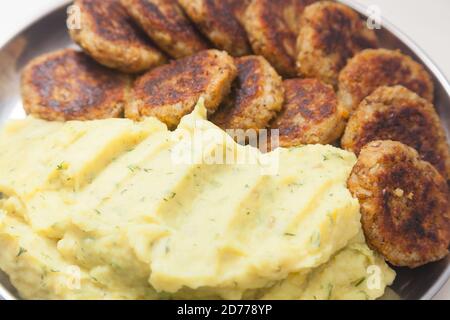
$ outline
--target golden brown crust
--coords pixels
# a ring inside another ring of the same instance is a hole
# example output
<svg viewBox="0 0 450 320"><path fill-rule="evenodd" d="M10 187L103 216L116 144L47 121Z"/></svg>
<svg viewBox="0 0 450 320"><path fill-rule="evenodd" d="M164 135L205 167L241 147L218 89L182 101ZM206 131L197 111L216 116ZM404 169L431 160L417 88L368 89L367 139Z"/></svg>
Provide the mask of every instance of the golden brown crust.
<svg viewBox="0 0 450 320"><path fill-rule="evenodd" d="M301 18L300 27L300 33L297 42L298 55L297 58L297 70L302 77L318 78L327 83L336 86L340 70L346 65L347 60L363 49L378 47L378 41L375 32L369 29L359 14L347 6L339 3L327 1L322 1L306 7Z"/></svg>
<svg viewBox="0 0 450 320"><path fill-rule="evenodd" d="M282 76L289 77L294 77L296 74L296 44L299 28L299 19L305 7L316 0L280 0L276 1L270 0L253 0L247 9L244 21L244 25L250 40L253 50L256 54L264 56L275 68Z"/></svg>
<svg viewBox="0 0 450 320"><path fill-rule="evenodd" d="M267 61L267 60L260 56L248 56L235 59L238 70L238 78L233 87L230 95L224 102L219 110L213 114L210 118L212 122L224 129L253 129L257 130L266 128L271 121L281 109L284 98L284 91L281 78Z"/></svg>
<svg viewBox="0 0 450 320"><path fill-rule="evenodd" d="M243 25L245 13L252 0L224 0L222 1L226 2L232 11L234 15L238 20Z"/></svg>
<svg viewBox="0 0 450 320"><path fill-rule="evenodd" d="M200 97L204 97L206 107L210 113L215 112L219 105L230 91L231 85L237 74L237 70L232 57L225 52L214 50L206 50L192 56L175 61L170 64L156 68L137 79L134 85L132 101L126 110L126 117L137 120L147 116L155 116L171 128L176 127L183 116L190 113L194 108Z"/></svg>
<svg viewBox="0 0 450 320"><path fill-rule="evenodd" d="M422 65L416 62L410 57L399 52L385 49L367 49L354 56L348 63L346 67L342 70L339 76L339 87L338 98L343 113L348 117L358 106L361 101L376 89L381 86L388 86L401 85L415 92L432 103L433 102L434 92L434 86L431 77Z"/></svg>
<svg viewBox="0 0 450 320"><path fill-rule="evenodd" d="M71 49L65 49L56 52L41 56L30 62L22 73L22 92L24 107L27 113L49 121L88 120L118 117L123 116L123 111L128 98L130 83L129 77L115 72L100 65L84 54Z"/></svg>
<svg viewBox="0 0 450 320"><path fill-rule="evenodd" d="M316 79L292 79L282 82L285 89L285 101L282 112L278 116L271 124L271 129L279 129L280 146L288 148L306 144L328 144L337 140L342 132L344 125L343 119L340 117L337 106L337 97L332 87Z"/></svg>
<svg viewBox="0 0 450 320"><path fill-rule="evenodd" d="M430 162L445 178L450 180L450 151L445 131L435 110L433 105L413 92L401 86L381 87L365 99L350 119L341 143L342 147L358 154L365 144L375 140L390 140L399 141L417 150L423 160Z"/></svg>
<svg viewBox="0 0 450 320"><path fill-rule="evenodd" d="M358 198L361 205L362 225L369 246L381 253L391 264L398 266L405 266L413 268L444 258L448 253L450 242L450 200L449 190L446 182L435 169L432 165L420 159L415 150L398 142L388 141L377 141L369 144L362 150L357 163L348 181L348 186L353 195Z"/></svg>
<svg viewBox="0 0 450 320"><path fill-rule="evenodd" d="M70 29L69 32L73 40L78 44L91 56L100 63L108 67L116 69L128 73L136 73L141 72L162 64L166 61L164 55L152 45L142 31L136 26L118 0L107 0L103 1L89 0L75 0L75 4L81 9L81 29Z"/></svg>
<svg viewBox="0 0 450 320"><path fill-rule="evenodd" d="M208 48L208 45L197 32L182 10L179 6L177 0L121 0L121 2L128 12L158 46L173 58L182 58L191 55Z"/></svg>
<svg viewBox="0 0 450 320"><path fill-rule="evenodd" d="M196 24L199 29L218 49L224 50L234 56L242 56L250 53L250 46L244 29L235 15L227 0L179 0L179 2L192 21Z"/></svg>

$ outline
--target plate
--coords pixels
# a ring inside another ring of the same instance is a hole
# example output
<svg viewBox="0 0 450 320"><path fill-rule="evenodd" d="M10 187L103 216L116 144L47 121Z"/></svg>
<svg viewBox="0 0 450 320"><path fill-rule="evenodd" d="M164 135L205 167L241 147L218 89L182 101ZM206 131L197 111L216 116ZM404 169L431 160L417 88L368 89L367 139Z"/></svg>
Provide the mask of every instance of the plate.
<svg viewBox="0 0 450 320"><path fill-rule="evenodd" d="M32 58L51 51L68 47L75 47L66 30L66 6L62 6L39 19L23 31L19 33L0 50L0 111L0 127L9 119L17 119L25 116L22 106L20 92L20 74L22 69ZM386 299L421 299L428 300L436 295L450 277L450 256L446 259L414 270L403 268L396 268L397 278L394 284L384 297ZM410 55L424 64L433 77L435 84L435 104L449 137L450 125L450 84L440 70L414 42L408 38L390 23L382 19L381 24L383 28L377 31L382 46L391 49L399 49L403 52ZM0 273L0 299L19 299L16 292L9 282L5 274ZM368 13L364 7L356 4L351 0L340 1L349 5L366 17Z"/></svg>

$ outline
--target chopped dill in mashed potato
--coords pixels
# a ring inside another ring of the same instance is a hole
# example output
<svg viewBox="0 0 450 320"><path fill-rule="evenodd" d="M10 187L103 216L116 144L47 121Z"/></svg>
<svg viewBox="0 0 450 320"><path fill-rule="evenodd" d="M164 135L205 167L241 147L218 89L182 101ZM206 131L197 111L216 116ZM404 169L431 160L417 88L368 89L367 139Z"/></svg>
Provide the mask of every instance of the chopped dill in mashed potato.
<svg viewBox="0 0 450 320"><path fill-rule="evenodd" d="M237 164L173 163L173 151L181 141L177 135L180 129L193 134L195 129L214 131L223 138L204 146L203 152L210 154L223 147L220 141L226 141L226 148L245 151L249 148L238 145L222 131L204 119L206 112L200 104L194 113L184 118L177 131L171 132L160 122L151 118L141 123L120 119L79 122L53 123L31 118L10 122L0 136L0 268L7 273L23 298L38 299L157 299L180 298L263 299L374 299L382 296L386 287L392 283L395 275L381 258L367 247L361 234L359 206L346 187L346 181L356 160L354 154L329 146L312 145L290 150L279 149L278 172L272 175L261 174L260 168L253 164ZM368 287L369 266L379 267L378 287ZM250 150L255 156L260 151Z"/></svg>

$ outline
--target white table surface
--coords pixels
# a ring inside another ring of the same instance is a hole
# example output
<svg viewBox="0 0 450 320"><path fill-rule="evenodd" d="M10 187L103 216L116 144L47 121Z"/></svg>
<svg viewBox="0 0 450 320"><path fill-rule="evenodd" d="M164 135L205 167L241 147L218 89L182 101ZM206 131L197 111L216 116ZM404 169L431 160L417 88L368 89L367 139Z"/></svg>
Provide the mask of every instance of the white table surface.
<svg viewBox="0 0 450 320"><path fill-rule="evenodd" d="M450 20L449 16L450 8L450 0L435 0L431 1L421 0L356 0L366 6L375 5L379 7L383 16L395 25L415 41L432 59L441 69L450 80ZM58 5L67 2L64 0L14 0L10 1L0 1L0 47L19 30L25 27L39 15L48 11ZM450 280L436 297L435 299L450 300Z"/></svg>

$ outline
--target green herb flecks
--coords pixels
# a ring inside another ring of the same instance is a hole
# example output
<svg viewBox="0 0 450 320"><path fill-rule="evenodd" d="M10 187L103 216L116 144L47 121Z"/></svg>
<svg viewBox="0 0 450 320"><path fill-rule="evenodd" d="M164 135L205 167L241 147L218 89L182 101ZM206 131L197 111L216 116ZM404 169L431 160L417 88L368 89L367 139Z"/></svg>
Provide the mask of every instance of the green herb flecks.
<svg viewBox="0 0 450 320"><path fill-rule="evenodd" d="M17 255L17 257L19 257L28 252L27 251L25 248L22 247L21 246Z"/></svg>
<svg viewBox="0 0 450 320"><path fill-rule="evenodd" d="M366 279L367 278L363 277L357 280L352 283L354 287L359 287Z"/></svg>
<svg viewBox="0 0 450 320"><path fill-rule="evenodd" d="M333 289L333 285L331 284L329 284L328 287L328 291L327 300L331 300L332 296Z"/></svg>
<svg viewBox="0 0 450 320"><path fill-rule="evenodd" d="M334 226L335 222L335 219L332 213L328 213L330 214L327 214L327 216L329 220L331 225Z"/></svg>
<svg viewBox="0 0 450 320"><path fill-rule="evenodd" d="M57 170L60 171L67 169L67 166L65 162L61 162L61 163L57 165Z"/></svg>
<svg viewBox="0 0 450 320"><path fill-rule="evenodd" d="M310 241L313 247L314 246L315 248L319 248L321 244L321 235L319 231L315 231L311 236Z"/></svg>
<svg viewBox="0 0 450 320"><path fill-rule="evenodd" d="M137 171L141 171L142 170L141 167L140 167L136 165L129 165L127 168L133 173Z"/></svg>
<svg viewBox="0 0 450 320"><path fill-rule="evenodd" d="M175 192L171 192L169 196L165 198L162 199L166 202L168 202L170 200L175 198L177 194Z"/></svg>

